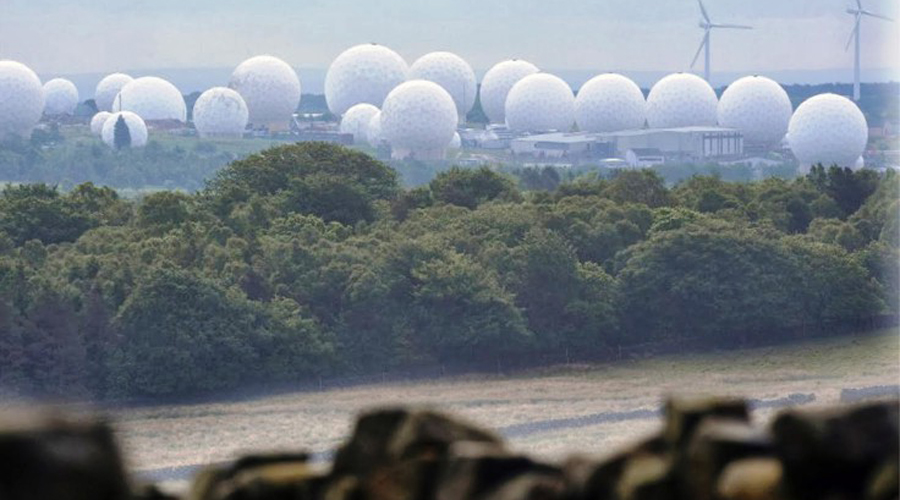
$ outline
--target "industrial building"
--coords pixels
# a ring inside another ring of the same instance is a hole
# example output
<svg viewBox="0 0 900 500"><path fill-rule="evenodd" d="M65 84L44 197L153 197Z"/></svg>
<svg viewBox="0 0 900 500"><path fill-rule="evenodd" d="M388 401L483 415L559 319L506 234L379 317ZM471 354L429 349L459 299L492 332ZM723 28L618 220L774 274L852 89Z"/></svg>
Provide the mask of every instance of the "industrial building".
<svg viewBox="0 0 900 500"><path fill-rule="evenodd" d="M671 161L725 160L738 158L743 155L743 135L736 129L716 127L683 127L679 128L629 130L609 133L552 133L518 137L509 142L511 151L517 157L526 156L536 158L557 158L572 161L586 161L616 157L625 159L629 151L642 152L654 150L653 158L634 159L637 163Z"/></svg>

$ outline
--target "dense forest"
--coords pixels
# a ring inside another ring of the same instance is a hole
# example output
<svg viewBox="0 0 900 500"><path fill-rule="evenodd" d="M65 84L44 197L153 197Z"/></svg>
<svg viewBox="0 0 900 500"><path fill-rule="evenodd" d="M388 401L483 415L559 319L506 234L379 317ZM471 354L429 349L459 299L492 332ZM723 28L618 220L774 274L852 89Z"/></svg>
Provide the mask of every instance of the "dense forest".
<svg viewBox="0 0 900 500"><path fill-rule="evenodd" d="M163 397L267 384L291 384L341 373L364 373L426 365L490 366L498 360L526 358L563 350L598 356L622 346L684 339L716 345L817 334L841 324L862 328L874 318L897 314L900 191L897 174L817 167L806 177L732 184L714 176L696 176L669 188L654 171L622 170L608 179L588 177L556 183L544 190L522 190L510 176L490 169L450 169L419 188L401 189L397 172L363 153L320 142L276 147L230 164L194 195L166 190L128 201L109 188L85 183L65 192L42 183L7 186L0 197L0 393L102 398Z"/></svg>

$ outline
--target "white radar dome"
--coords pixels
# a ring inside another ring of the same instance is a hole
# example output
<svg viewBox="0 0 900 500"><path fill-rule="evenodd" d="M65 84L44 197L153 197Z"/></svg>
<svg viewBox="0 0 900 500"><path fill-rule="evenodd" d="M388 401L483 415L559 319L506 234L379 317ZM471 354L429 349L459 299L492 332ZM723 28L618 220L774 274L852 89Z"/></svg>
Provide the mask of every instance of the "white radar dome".
<svg viewBox="0 0 900 500"><path fill-rule="evenodd" d="M126 74L120 73L114 73L107 76L100 81L96 87L94 98L98 111L112 111L113 103L116 97L124 86L133 81L132 77Z"/></svg>
<svg viewBox="0 0 900 500"><path fill-rule="evenodd" d="M344 134L352 134L354 143L360 143L367 142L367 130L372 119L380 110L372 104L363 103L352 106L344 115L340 123L340 132Z"/></svg>
<svg viewBox="0 0 900 500"><path fill-rule="evenodd" d="M380 108L388 94L396 87L407 80L408 66L402 57L389 48L375 44L366 44L352 47L339 55L331 64L327 72L325 82L325 94L328 107L333 115L342 116L353 104L368 103Z"/></svg>
<svg viewBox="0 0 900 500"><path fill-rule="evenodd" d="M506 102L505 111L507 125L512 130L523 132L536 132L554 130L562 132L569 132L574 122L574 114L575 98L571 87L563 80L557 76L545 73L538 73L526 77L518 81L509 92Z"/></svg>
<svg viewBox="0 0 900 500"><path fill-rule="evenodd" d="M377 148L385 142L382 134L381 117L381 111L379 111L373 115L366 130L366 139L370 146L374 148Z"/></svg>
<svg viewBox="0 0 900 500"><path fill-rule="evenodd" d="M249 122L255 126L267 126L271 129L286 130L292 120L301 100L301 82L295 71L285 62L275 57L263 55L254 57L243 62L234 70L228 86L239 93L243 98L249 111Z"/></svg>
<svg viewBox="0 0 900 500"><path fill-rule="evenodd" d="M720 98L718 106L718 122L720 126L737 129L743 133L745 143L772 146L776 146L785 135L793 110L788 94L778 83L768 78L759 76L747 76L737 80L727 87Z"/></svg>
<svg viewBox="0 0 900 500"><path fill-rule="evenodd" d="M413 80L402 84L391 91L385 100L381 115L382 136L393 146L392 155L396 158L405 158L412 155L417 159L441 159L456 130L458 119L456 107L450 94L436 83L422 80Z"/></svg>
<svg viewBox="0 0 900 500"><path fill-rule="evenodd" d="M102 134L102 130L106 120L113 114L106 111L102 111L95 114L92 118L90 124L91 133L94 135L99 136Z"/></svg>
<svg viewBox="0 0 900 500"><path fill-rule="evenodd" d="M803 102L794 113L789 124L787 137L791 149L803 168L820 163L827 167L835 164L842 167L852 167L864 151L868 138L868 129L866 119L856 104L844 97L828 93L812 97Z"/></svg>
<svg viewBox="0 0 900 500"><path fill-rule="evenodd" d="M483 77L480 89L480 97L482 109L491 123L501 124L505 123L505 107L507 95L512 87L520 80L525 77L540 72L537 67L526 61L513 59L501 62L493 66Z"/></svg>
<svg viewBox="0 0 900 500"><path fill-rule="evenodd" d="M193 123L200 137L205 138L218 137L241 138L247 126L249 113L247 105L241 95L234 90L223 87L215 87L204 92L196 101L193 108Z"/></svg>
<svg viewBox="0 0 900 500"><path fill-rule="evenodd" d="M448 52L433 52L423 56L414 62L410 67L409 78L431 81L443 87L452 97L457 107L459 116L463 119L474 106L477 92L477 84L475 74L470 65L458 55Z"/></svg>
<svg viewBox="0 0 900 500"><path fill-rule="evenodd" d="M623 75L610 73L597 76L585 83L580 89L575 101L575 118L580 131L597 132L610 132L643 128L646 117L646 102L639 86L631 80Z"/></svg>
<svg viewBox="0 0 900 500"><path fill-rule="evenodd" d="M36 124L40 121L44 108L44 92L39 78L31 69L20 63L7 60L0 60L0 139L10 135L15 135L27 138Z"/></svg>
<svg viewBox="0 0 900 500"><path fill-rule="evenodd" d="M704 80L696 75L684 73L678 73L669 75L660 80L652 87L647 98L647 120L650 128L670 128L694 126L715 126L717 122L717 97L711 86Z"/></svg>
<svg viewBox="0 0 900 500"><path fill-rule="evenodd" d="M146 146L148 139L148 131L144 120L136 114L128 111L114 113L108 117L103 126L102 133L102 140L110 147L115 148L115 126L121 116L128 128L131 140L130 147L134 148Z"/></svg>
<svg viewBox="0 0 900 500"><path fill-rule="evenodd" d="M161 78L155 77L141 77L124 86L113 102L113 111L131 111L147 121L173 121L186 122L186 104L180 91L171 83Z"/></svg>
<svg viewBox="0 0 900 500"><path fill-rule="evenodd" d="M45 98L45 102L44 115L51 116L72 115L79 102L79 92L73 83L67 79L57 78L45 83L43 87Z"/></svg>

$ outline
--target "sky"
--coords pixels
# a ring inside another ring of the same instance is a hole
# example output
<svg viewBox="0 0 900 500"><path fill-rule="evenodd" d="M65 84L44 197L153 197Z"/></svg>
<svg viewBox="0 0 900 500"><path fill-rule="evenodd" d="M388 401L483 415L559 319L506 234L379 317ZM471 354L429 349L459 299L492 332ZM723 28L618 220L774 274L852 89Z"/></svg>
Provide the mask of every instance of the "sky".
<svg viewBox="0 0 900 500"><path fill-rule="evenodd" d="M570 0L566 3L547 0L78 0L0 0L0 58L19 60L43 75L94 73L151 68L232 68L248 57L263 53L281 57L297 68L325 68L342 50L359 43L377 42L394 49L410 62L432 50L448 50L460 54L480 73L502 59L521 57L541 67L602 72L687 71L702 37L696 0ZM791 70L813 71L852 67L852 51L843 50L853 25L846 0L705 0L714 22L751 24L755 30L719 30L712 33L712 71L761 73ZM891 75L900 73L900 24L865 18L863 32L863 70L887 70ZM900 19L900 0L864 0L865 8Z"/></svg>

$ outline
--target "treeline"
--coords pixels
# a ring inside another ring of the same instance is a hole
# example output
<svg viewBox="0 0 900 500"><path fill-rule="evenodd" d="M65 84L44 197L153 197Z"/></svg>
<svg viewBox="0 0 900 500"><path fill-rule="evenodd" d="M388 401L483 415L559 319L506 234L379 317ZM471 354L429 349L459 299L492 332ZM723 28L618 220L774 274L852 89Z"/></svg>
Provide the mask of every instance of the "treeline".
<svg viewBox="0 0 900 500"><path fill-rule="evenodd" d="M720 345L799 332L811 335L836 323L861 325L875 316L898 313L898 177L892 173L816 168L805 178L732 184L715 177L694 177L670 189L652 171L621 171L612 178L563 182L552 191L522 191L510 177L488 169L450 169L418 189L401 190L396 172L365 154L321 143L276 147L229 165L199 193L160 192L129 202L108 188L84 184L66 193L42 184L7 187L0 197L0 384L5 392L108 398L165 396L307 380L322 376L436 364L481 366L556 350L596 354L617 346L689 338Z"/></svg>

